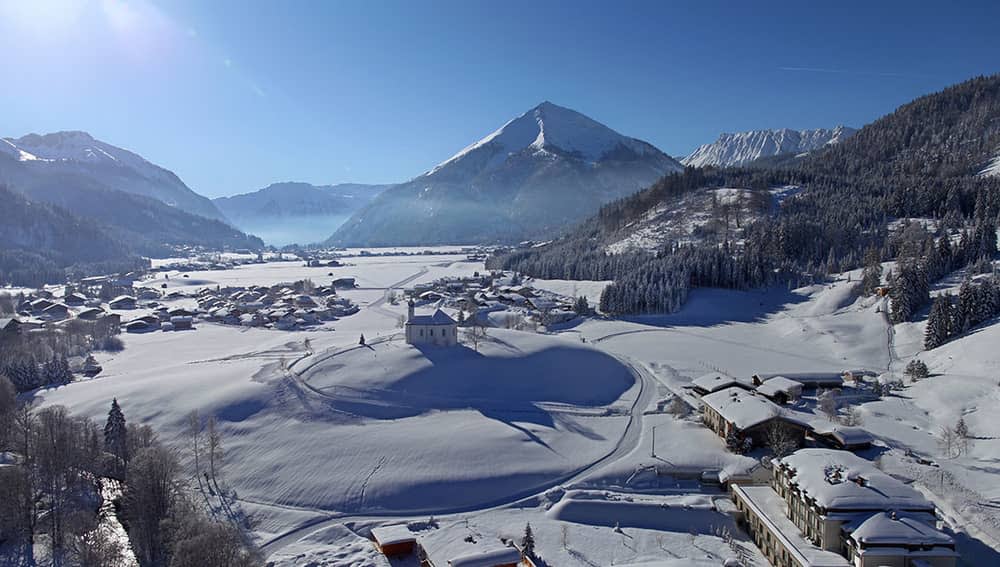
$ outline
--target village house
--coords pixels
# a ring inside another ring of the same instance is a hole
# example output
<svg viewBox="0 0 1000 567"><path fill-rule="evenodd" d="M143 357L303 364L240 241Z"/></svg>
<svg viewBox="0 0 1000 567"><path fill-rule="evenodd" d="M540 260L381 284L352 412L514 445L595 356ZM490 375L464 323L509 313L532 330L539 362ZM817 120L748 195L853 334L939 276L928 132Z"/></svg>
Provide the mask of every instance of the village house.
<svg viewBox="0 0 1000 567"><path fill-rule="evenodd" d="M804 385L799 382L789 379L783 376L777 376L764 381L756 387L757 393L765 397L778 404L785 404L797 400L801 397Z"/></svg>
<svg viewBox="0 0 1000 567"><path fill-rule="evenodd" d="M170 317L169 321L172 325L174 330L188 330L193 328L193 317L188 315L178 315Z"/></svg>
<svg viewBox="0 0 1000 567"><path fill-rule="evenodd" d="M76 317L81 320L90 321L95 321L100 318L106 315L106 313L102 308L98 307L91 307L82 310L77 313Z"/></svg>
<svg viewBox="0 0 1000 567"><path fill-rule="evenodd" d="M32 301L28 304L29 308L32 313L40 313L55 303L45 298L39 298Z"/></svg>
<svg viewBox="0 0 1000 567"><path fill-rule="evenodd" d="M69 306L74 307L78 307L83 306L86 301L87 301L87 297L80 293L76 292L65 295L63 299L63 303Z"/></svg>
<svg viewBox="0 0 1000 567"><path fill-rule="evenodd" d="M761 446L766 444L768 428L773 426L786 428L797 446L802 446L808 425L783 413L780 407L764 397L735 386L702 396L703 422L723 439L733 436L740 439L749 439L752 446Z"/></svg>
<svg viewBox="0 0 1000 567"><path fill-rule="evenodd" d="M65 304L59 303L54 303L42 311L40 317L49 321L59 321L68 318L70 314L69 308Z"/></svg>
<svg viewBox="0 0 1000 567"><path fill-rule="evenodd" d="M690 388L698 395L702 396L732 387L737 387L746 390L750 390L754 387L747 382L720 372L713 372L702 375L691 382Z"/></svg>
<svg viewBox="0 0 1000 567"><path fill-rule="evenodd" d="M21 329L21 321L16 317L5 317L0 319L0 335L15 335L20 333Z"/></svg>
<svg viewBox="0 0 1000 567"><path fill-rule="evenodd" d="M109 308L117 310L130 310L136 308L136 298L129 295L123 295L112 299L109 303Z"/></svg>
<svg viewBox="0 0 1000 567"><path fill-rule="evenodd" d="M530 567L534 565L517 547L498 541L488 541L480 540L474 543L464 543L457 545L452 542L439 542L431 543L428 538L420 537L417 543L421 564L430 567Z"/></svg>
<svg viewBox="0 0 1000 567"><path fill-rule="evenodd" d="M936 528L937 519L934 505L913 488L882 472L870 462L849 452L824 449L802 449L773 463L771 484L763 486L733 485L731 489L737 512L737 519L747 530L756 544L773 565L799 567L879 567L883 566L926 567L954 567L957 559L954 540Z"/></svg>
<svg viewBox="0 0 1000 567"><path fill-rule="evenodd" d="M802 384L805 389L828 388L842 388L844 385L844 379L843 374L832 372L809 372L787 373L776 374L756 374L752 377L753 385L758 386L771 379L780 376L785 378Z"/></svg>
<svg viewBox="0 0 1000 567"><path fill-rule="evenodd" d="M810 434L812 438L829 447L843 450L858 451L870 448L874 439L872 435L863 428L844 426L832 423L827 426L820 425L814 427Z"/></svg>
<svg viewBox="0 0 1000 567"><path fill-rule="evenodd" d="M410 555L414 552L416 545L416 537L406 525L397 525L383 526L372 529L372 536L381 553L387 557L393 557Z"/></svg>
<svg viewBox="0 0 1000 567"><path fill-rule="evenodd" d="M407 344L416 345L454 346L458 344L457 330L458 326L456 321L439 308L431 315L414 315L415 304L409 300L407 320L405 324L405 335Z"/></svg>

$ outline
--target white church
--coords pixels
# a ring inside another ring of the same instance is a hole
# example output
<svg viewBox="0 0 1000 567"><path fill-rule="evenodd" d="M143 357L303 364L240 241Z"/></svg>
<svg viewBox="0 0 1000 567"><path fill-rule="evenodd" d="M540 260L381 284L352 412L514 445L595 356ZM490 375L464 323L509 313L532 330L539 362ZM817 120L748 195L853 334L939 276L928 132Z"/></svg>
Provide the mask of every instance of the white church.
<svg viewBox="0 0 1000 567"><path fill-rule="evenodd" d="M458 324L454 319L440 309L436 310L432 315L414 315L414 304L411 300L408 304L408 314L405 326L405 335L407 344L416 345L455 346L458 342Z"/></svg>

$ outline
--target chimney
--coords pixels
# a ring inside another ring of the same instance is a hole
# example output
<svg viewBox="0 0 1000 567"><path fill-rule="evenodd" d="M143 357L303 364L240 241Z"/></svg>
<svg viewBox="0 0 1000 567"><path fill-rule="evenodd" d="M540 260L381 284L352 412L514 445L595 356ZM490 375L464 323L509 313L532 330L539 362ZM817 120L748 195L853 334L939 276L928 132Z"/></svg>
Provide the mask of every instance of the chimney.
<svg viewBox="0 0 1000 567"><path fill-rule="evenodd" d="M414 309L415 305L412 299L407 302L409 303L408 304L407 321L411 321L413 319L414 315Z"/></svg>

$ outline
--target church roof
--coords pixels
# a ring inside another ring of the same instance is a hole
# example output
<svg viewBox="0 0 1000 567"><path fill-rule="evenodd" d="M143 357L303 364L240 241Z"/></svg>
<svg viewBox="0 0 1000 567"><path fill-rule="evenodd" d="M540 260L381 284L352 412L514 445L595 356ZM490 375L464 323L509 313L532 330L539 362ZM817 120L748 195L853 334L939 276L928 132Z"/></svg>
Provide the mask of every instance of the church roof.
<svg viewBox="0 0 1000 567"><path fill-rule="evenodd" d="M407 325L455 325L456 321L443 311L441 309L437 309L432 315L415 315L407 321Z"/></svg>

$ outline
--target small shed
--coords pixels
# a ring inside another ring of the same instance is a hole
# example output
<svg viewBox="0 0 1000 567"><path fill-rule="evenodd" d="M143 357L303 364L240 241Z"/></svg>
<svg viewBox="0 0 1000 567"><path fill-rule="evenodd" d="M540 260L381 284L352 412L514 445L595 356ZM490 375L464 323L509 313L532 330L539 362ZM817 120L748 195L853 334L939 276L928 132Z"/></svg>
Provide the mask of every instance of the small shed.
<svg viewBox="0 0 1000 567"><path fill-rule="evenodd" d="M128 295L122 295L124 296L119 296L113 299L109 302L109 307L112 309L121 310L136 309L136 298Z"/></svg>
<svg viewBox="0 0 1000 567"><path fill-rule="evenodd" d="M801 397L803 389L803 384L797 381L792 380L783 376L777 376L764 381L755 389L759 394L778 404L784 404L797 399Z"/></svg>
<svg viewBox="0 0 1000 567"><path fill-rule="evenodd" d="M816 440L828 446L839 449L851 451L858 451L870 448L874 440L873 436L865 429L858 427L841 426L836 425L828 429L822 430L815 430L811 433Z"/></svg>
<svg viewBox="0 0 1000 567"><path fill-rule="evenodd" d="M696 394L704 396L731 387L737 387L749 391L753 387L747 382L720 372L712 372L701 376L692 381L691 388Z"/></svg>
<svg viewBox="0 0 1000 567"><path fill-rule="evenodd" d="M828 388L842 388L844 385L844 378L842 374L838 372L784 372L782 373L753 375L753 384L760 384L775 377L781 376L800 383L805 389Z"/></svg>
<svg viewBox="0 0 1000 567"><path fill-rule="evenodd" d="M79 293L70 293L63 298L63 302L67 305L77 307L82 306L85 302L87 298L83 295Z"/></svg>
<svg viewBox="0 0 1000 567"><path fill-rule="evenodd" d="M497 545L495 546L484 546L480 549L462 555L448 560L448 567L517 567L522 558L521 552L516 548Z"/></svg>
<svg viewBox="0 0 1000 567"><path fill-rule="evenodd" d="M374 528L372 531L372 537L380 551L387 557L396 556L403 556L413 554L416 543L416 536L409 529L406 525L391 525Z"/></svg>

